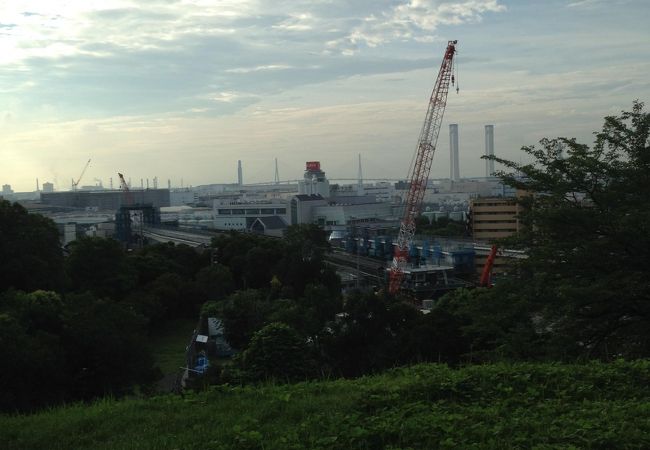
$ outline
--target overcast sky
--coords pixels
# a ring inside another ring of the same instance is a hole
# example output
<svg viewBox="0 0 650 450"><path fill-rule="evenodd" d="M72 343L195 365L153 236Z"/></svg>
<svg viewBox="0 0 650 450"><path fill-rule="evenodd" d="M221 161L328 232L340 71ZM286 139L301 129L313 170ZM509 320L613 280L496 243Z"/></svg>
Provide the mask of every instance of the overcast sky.
<svg viewBox="0 0 650 450"><path fill-rule="evenodd" d="M450 93L431 174L434 178L449 177L449 123L459 123L461 176L483 176L484 124L495 124L495 153L519 161L521 145L534 144L542 137L569 136L590 144L604 117L630 108L634 99L650 102L650 2L646 0L547 0L543 1L473 0L220 0L0 0L0 184L9 183L15 191L35 190L36 179L54 182L57 189L68 190L88 159L93 158L82 184L117 182L118 170L134 181L158 176L160 185L201 184L237 181L237 160L242 160L245 182L273 181L275 157L283 180L301 178L305 160L320 160L329 178L356 177L357 155L361 154L365 178L405 178L447 40L457 39L460 94Z"/></svg>

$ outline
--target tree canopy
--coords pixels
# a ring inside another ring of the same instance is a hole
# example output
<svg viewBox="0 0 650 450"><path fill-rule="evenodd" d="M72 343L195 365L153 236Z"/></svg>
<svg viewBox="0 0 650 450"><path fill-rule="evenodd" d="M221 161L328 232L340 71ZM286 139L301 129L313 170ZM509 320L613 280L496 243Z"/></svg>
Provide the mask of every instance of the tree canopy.
<svg viewBox="0 0 650 450"><path fill-rule="evenodd" d="M55 289L60 288L63 282L63 257L59 240L59 233L54 221L38 214L29 214L25 208L16 203L12 204L7 201L0 200L0 275L0 291L11 287L28 291L39 289Z"/></svg>
<svg viewBox="0 0 650 450"><path fill-rule="evenodd" d="M514 275L515 283L508 284L509 292L526 299L538 333L545 335L555 354L589 357L650 356L650 184L647 177L650 172L650 114L644 111L643 103L635 102L631 111L607 117L601 131L597 133L594 145L589 146L568 138L543 139L538 146L523 147L533 162L519 163L499 158L492 158L507 168L498 175L508 184L519 189L523 194L521 199L523 231L508 243L526 250L528 257L520 262Z"/></svg>

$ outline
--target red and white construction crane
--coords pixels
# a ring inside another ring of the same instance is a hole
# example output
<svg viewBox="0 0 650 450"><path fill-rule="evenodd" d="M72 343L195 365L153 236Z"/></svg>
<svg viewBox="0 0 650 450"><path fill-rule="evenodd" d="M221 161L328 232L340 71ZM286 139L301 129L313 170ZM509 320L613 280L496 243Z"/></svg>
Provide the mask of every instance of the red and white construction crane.
<svg viewBox="0 0 650 450"><path fill-rule="evenodd" d="M450 84L454 84L453 67L453 59L456 52L457 40L448 42L440 69L433 89L424 123L420 135L416 151L416 156L410 174L409 181L410 185L405 204L405 208L395 249L392 266L390 271L389 292L393 294L398 292L404 277L404 268L406 264L409 248L415 233L415 221L420 212L439 133L441 126Z"/></svg>

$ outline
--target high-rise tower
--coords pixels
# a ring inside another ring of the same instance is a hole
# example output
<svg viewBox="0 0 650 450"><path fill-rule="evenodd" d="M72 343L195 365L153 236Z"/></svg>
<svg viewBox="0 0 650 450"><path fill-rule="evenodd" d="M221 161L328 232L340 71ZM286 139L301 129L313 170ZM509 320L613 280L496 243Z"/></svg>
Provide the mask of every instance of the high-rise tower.
<svg viewBox="0 0 650 450"><path fill-rule="evenodd" d="M241 186L243 185L243 177L241 160L238 160L238 185Z"/></svg>
<svg viewBox="0 0 650 450"><path fill-rule="evenodd" d="M459 181L460 178L459 173L459 152L458 129L458 124L449 124L450 148L450 179L453 181Z"/></svg>
<svg viewBox="0 0 650 450"><path fill-rule="evenodd" d="M494 156L494 125L485 125L485 156ZM486 177L493 176L495 171L494 166L494 160L486 160Z"/></svg>

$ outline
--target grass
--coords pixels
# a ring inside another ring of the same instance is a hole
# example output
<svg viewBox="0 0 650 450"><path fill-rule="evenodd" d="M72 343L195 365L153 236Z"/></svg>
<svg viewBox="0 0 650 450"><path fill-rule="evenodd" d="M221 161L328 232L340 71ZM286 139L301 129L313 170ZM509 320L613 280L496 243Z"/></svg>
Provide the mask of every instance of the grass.
<svg viewBox="0 0 650 450"><path fill-rule="evenodd" d="M321 449L549 448L650 448L650 361L576 365L544 364L500 364L451 369L442 365L420 365L356 380L339 380L282 385L269 384L256 387L220 387L198 394L117 401L106 399L87 406L73 405L31 415L0 416L0 441L5 449Z"/></svg>
<svg viewBox="0 0 650 450"><path fill-rule="evenodd" d="M193 331L197 324L196 319L183 319L172 320L162 323L160 327L154 332L150 338L150 343L155 362L165 375L173 374L177 373L179 368L185 364L185 350L190 341Z"/></svg>

